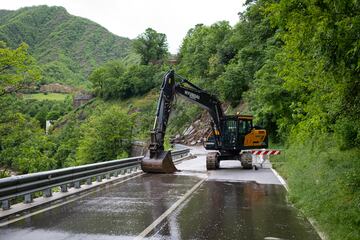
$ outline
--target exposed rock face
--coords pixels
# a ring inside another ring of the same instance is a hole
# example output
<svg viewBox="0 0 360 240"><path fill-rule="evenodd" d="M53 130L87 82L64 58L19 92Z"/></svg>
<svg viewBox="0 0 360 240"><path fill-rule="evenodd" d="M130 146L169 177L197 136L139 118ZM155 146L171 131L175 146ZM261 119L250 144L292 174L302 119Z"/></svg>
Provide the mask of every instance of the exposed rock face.
<svg viewBox="0 0 360 240"><path fill-rule="evenodd" d="M94 96L92 94L85 92L79 92L74 96L73 101L73 107L76 108L86 103L91 100Z"/></svg>
<svg viewBox="0 0 360 240"><path fill-rule="evenodd" d="M176 135L174 139L174 143L180 143L188 145L193 145L200 144L208 137L211 132L211 124L210 126L211 118L210 116L205 110L201 115L199 119L195 120L190 126L183 131L182 135Z"/></svg>
<svg viewBox="0 0 360 240"><path fill-rule="evenodd" d="M203 144L212 132L211 126L210 124L212 120L211 117L207 111L203 111L200 117L201 118L196 119L190 126L185 129L181 135L177 134L173 140L174 143L181 143L187 145L198 145ZM222 108L226 110L224 111L225 113L227 108L228 110L229 105L225 104L222 104Z"/></svg>
<svg viewBox="0 0 360 240"><path fill-rule="evenodd" d="M57 83L53 83L49 84L43 85L40 87L40 92L55 93L72 93L74 90L75 89L70 86L64 85Z"/></svg>

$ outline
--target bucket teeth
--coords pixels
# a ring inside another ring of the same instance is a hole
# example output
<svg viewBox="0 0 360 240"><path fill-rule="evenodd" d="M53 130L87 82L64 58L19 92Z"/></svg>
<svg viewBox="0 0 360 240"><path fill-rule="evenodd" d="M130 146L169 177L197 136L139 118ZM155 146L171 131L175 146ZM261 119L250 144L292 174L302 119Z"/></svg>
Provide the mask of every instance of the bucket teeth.
<svg viewBox="0 0 360 240"><path fill-rule="evenodd" d="M170 151L161 151L152 158L149 157L148 153L146 157L145 156L141 163L141 167L144 172L151 173L173 173L177 171L177 170L172 160L171 153Z"/></svg>

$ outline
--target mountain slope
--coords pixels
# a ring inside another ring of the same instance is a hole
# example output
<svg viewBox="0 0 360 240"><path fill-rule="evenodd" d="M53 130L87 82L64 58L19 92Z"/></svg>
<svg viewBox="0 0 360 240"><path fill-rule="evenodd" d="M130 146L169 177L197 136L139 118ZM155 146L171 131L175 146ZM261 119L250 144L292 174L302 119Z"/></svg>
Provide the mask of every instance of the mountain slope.
<svg viewBox="0 0 360 240"><path fill-rule="evenodd" d="M109 60L125 57L129 52L131 43L130 39L114 35L101 26L87 19L70 15L63 7L36 6L23 8L15 11L0 10L0 40L6 42L8 46L15 48L22 42L26 42L30 47L30 51L38 61L43 70L44 82L59 82L74 85L79 85L83 84L86 78L93 68L100 65Z"/></svg>

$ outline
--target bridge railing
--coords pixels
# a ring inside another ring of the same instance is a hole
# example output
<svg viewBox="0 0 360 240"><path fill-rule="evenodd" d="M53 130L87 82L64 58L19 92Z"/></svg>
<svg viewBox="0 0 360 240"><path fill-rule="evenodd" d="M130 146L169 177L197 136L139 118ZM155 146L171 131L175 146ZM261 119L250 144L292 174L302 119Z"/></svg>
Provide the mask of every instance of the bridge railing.
<svg viewBox="0 0 360 240"><path fill-rule="evenodd" d="M11 200L16 199L25 203L31 203L35 194L42 195L44 197L51 197L54 188L58 188L62 192L67 192L69 187L80 188L84 184L91 185L93 181L101 182L104 178L108 179L136 171L140 169L141 159L144 157L142 156L128 158L96 163L73 167L35 173L16 176L0 179L0 201L3 210L8 210L11 206ZM188 155L190 151L189 149L179 149L171 152L172 156L175 161Z"/></svg>

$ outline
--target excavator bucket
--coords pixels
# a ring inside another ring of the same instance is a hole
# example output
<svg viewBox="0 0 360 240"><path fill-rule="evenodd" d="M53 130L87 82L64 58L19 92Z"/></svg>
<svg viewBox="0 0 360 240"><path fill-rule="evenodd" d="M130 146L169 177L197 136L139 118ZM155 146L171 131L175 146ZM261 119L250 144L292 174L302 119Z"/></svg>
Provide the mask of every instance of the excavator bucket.
<svg viewBox="0 0 360 240"><path fill-rule="evenodd" d="M147 154L143 159L141 163L141 167L144 172L151 173L172 173L178 171L175 166L172 160L171 153L170 151L161 151L151 158L150 159L150 154Z"/></svg>

